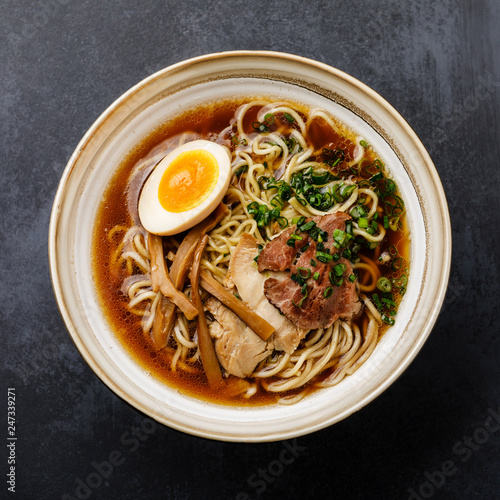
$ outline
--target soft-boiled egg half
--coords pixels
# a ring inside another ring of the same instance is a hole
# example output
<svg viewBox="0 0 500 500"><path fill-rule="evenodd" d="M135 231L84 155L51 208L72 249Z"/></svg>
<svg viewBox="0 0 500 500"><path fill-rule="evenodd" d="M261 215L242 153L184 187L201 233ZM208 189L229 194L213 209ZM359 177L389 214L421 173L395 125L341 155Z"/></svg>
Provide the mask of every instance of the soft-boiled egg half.
<svg viewBox="0 0 500 500"><path fill-rule="evenodd" d="M160 235L171 235L189 229L208 216L220 202L226 193L230 179L230 159L228 151L220 145L206 140L195 140L178 147L165 156L156 166L144 184L139 199L138 211L141 222L145 229L152 233Z"/></svg>

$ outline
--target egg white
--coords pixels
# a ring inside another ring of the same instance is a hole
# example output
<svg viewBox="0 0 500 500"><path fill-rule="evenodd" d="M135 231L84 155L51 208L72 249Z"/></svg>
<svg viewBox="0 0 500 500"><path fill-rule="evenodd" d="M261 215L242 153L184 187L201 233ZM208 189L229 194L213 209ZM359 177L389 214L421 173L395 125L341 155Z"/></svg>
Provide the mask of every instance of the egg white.
<svg viewBox="0 0 500 500"><path fill-rule="evenodd" d="M230 179L230 156L226 148L213 142L204 140L195 140L178 147L172 151L157 164L143 186L139 199L138 209L141 222L145 229L152 233L160 235L173 235L188 229L192 227L205 218L216 208L226 193ZM158 197L159 184L165 171L174 159L180 154L192 150L204 150L214 155L218 165L218 176L215 186L204 201L192 209L177 213L168 211L163 208Z"/></svg>

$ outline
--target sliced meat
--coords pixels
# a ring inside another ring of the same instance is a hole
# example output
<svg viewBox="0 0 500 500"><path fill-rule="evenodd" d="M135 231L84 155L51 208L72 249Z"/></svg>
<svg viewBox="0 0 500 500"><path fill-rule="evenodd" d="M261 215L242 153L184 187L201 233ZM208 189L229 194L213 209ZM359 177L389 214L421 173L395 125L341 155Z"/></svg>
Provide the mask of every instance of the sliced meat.
<svg viewBox="0 0 500 500"><path fill-rule="evenodd" d="M258 270L261 272L266 270L277 271L284 271L291 268L299 251L308 243L315 243L304 231L300 233L301 240L296 240L294 248L286 243L297 229L295 224L274 238L264 247L259 256L258 261ZM349 215L343 212L339 212L323 216L318 216L307 219L307 222L312 221L329 234L329 238L325 244L326 247L331 249L333 243L332 234L335 229L345 229L345 221L352 219Z"/></svg>
<svg viewBox="0 0 500 500"><path fill-rule="evenodd" d="M348 319L358 314L361 307L355 285L349 282L348 277L352 272L352 267L348 260L341 259L337 262L347 265L342 286L333 286L330 282L328 274L333 268L332 264L322 264L319 280L307 279L308 294L304 301L301 286L291 279L281 281L271 278L264 283L264 292L269 301L298 327L311 329L320 328L327 328L339 318ZM330 290L331 295L325 297L325 290Z"/></svg>
<svg viewBox="0 0 500 500"><path fill-rule="evenodd" d="M284 271L290 268L291 263L293 262L299 250L306 245L307 241L306 239L300 240L296 240L294 247L287 245L286 243L294 231L296 226L292 226L292 227L284 231L277 237L273 239L268 243L259 256L258 263L258 270L261 272L265 270L278 271Z"/></svg>
<svg viewBox="0 0 500 500"><path fill-rule="evenodd" d="M295 256L285 265L291 270L286 279L278 281L274 276L267 279L264 284L264 293L268 300L298 327L311 329L329 327L337 318L348 319L359 313L361 306L355 284L349 281L349 277L353 272L350 262L343 258L324 263L317 259L317 242L309 236L308 232L298 232L302 239L301 249L308 243L309 247L303 252L296 252ZM349 215L339 212L334 214L307 219L307 222L314 221L318 227L327 233L328 237L323 243L324 247L323 251L328 250L331 255L335 255L338 251L333 245L333 233L335 229L345 230L345 222L350 219ZM290 237L281 235L271 241L261 252L263 268L268 260L272 262L273 258L269 254L275 251L279 252L279 245L284 246ZM338 287L331 282L330 276L334 271L334 267L339 264L345 267L342 277L342 282ZM296 277L300 275L303 279L298 284ZM295 225L290 230L295 231Z"/></svg>
<svg viewBox="0 0 500 500"><path fill-rule="evenodd" d="M229 271L229 280L236 286L239 296L255 313L264 318L274 327L275 331L269 340L276 350L281 350L291 353L296 349L300 341L307 333L308 329L300 328L294 324L268 301L264 295L264 283L269 276L279 281L285 279L289 273L267 272L263 274L259 273L255 259L258 254L258 242L252 235L244 233L241 238L232 256Z"/></svg>
<svg viewBox="0 0 500 500"><path fill-rule="evenodd" d="M234 313L215 298L209 297L205 302L205 306L217 320L209 324L209 330L212 337L215 338L215 347L218 359L226 371L231 374L242 378L250 376L259 362L266 358L272 351L272 347L269 346L268 342L264 341L256 334Z"/></svg>

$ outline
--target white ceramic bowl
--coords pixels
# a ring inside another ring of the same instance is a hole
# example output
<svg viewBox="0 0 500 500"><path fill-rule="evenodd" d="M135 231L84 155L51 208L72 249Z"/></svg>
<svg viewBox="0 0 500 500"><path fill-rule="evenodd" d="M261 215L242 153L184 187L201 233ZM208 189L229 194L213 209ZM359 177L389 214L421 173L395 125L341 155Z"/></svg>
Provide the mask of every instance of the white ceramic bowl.
<svg viewBox="0 0 500 500"><path fill-rule="evenodd" d="M207 55L173 65L140 82L111 105L97 120L83 138L70 159L62 177L53 207L49 238L50 264L54 290L63 317L74 343L93 370L114 392L135 407L163 424L191 434L220 440L253 442L286 439L318 430L339 421L361 408L380 394L403 372L421 348L435 323L446 291L451 259L451 230L446 200L439 177L427 152L409 125L382 97L352 77L327 65L300 57L281 53L238 51ZM99 201L113 172L128 152L149 132L170 116L213 97L263 94L286 98L324 107L369 141L385 162L398 185L406 204L411 234L411 270L408 288L398 312L398 321L384 336L369 359L359 370L335 387L320 390L291 406L237 407L212 404L184 395L153 378L132 359L115 337L101 310L93 289L90 254L91 229Z"/></svg>

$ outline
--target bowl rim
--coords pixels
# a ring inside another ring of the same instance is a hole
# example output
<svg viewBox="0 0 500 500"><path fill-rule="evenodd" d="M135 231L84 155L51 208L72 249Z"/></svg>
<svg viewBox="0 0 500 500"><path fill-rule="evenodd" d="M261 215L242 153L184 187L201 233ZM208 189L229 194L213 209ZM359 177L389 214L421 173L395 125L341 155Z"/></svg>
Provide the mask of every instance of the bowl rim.
<svg viewBox="0 0 500 500"><path fill-rule="evenodd" d="M430 156L413 129L394 107L379 94L365 84L345 72L321 62L298 55L272 51L233 50L206 54L181 61L166 67L145 78L130 88L110 104L93 123L79 142L68 161L59 183L51 212L48 237L49 262L52 286L60 313L73 342L86 362L106 386L130 405L159 422L177 430L201 437L226 441L249 442L261 442L296 437L315 432L341 420L361 409L376 398L395 382L411 363L419 352L433 329L443 303L447 288L451 266L452 238L450 217L444 189L440 178ZM74 323L64 294L57 262L57 241L62 204L66 187L82 152L109 116L134 95L160 76L182 70L190 66L231 57L280 59L316 68L344 81L384 108L390 115L411 142L424 162L436 193L441 211L441 222L443 229L443 247L441 281L435 292L435 301L417 339L412 345L405 357L377 388L361 399L347 410L319 424L295 431L262 437L247 436L243 438L229 434L220 434L183 425L174 424L166 418L145 408L117 384L100 366L83 342Z"/></svg>

